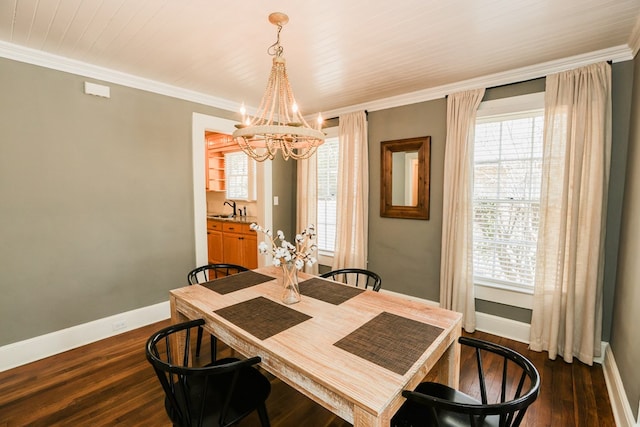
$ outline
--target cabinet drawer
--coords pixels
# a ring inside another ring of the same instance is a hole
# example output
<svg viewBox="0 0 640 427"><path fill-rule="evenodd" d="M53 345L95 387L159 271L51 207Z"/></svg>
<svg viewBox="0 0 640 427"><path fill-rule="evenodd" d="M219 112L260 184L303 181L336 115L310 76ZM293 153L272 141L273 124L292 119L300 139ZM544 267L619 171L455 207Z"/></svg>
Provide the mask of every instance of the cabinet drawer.
<svg viewBox="0 0 640 427"><path fill-rule="evenodd" d="M222 222L209 219L207 221L207 227L209 230L213 230L222 231L223 229L223 224Z"/></svg>
<svg viewBox="0 0 640 427"><path fill-rule="evenodd" d="M232 222L224 222L222 225L222 231L226 232L243 233L248 233L252 230L250 230L249 224L238 223Z"/></svg>

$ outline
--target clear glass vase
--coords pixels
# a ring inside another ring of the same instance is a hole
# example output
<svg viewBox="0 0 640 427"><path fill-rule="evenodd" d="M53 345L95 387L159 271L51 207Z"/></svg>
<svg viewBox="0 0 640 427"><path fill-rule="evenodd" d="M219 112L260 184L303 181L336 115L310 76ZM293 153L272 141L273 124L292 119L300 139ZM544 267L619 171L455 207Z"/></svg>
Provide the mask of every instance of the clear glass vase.
<svg viewBox="0 0 640 427"><path fill-rule="evenodd" d="M293 304L299 302L301 298L299 291L298 278L298 271L293 262L290 262L282 264L283 275L282 280L283 291L282 298L282 302L286 304Z"/></svg>

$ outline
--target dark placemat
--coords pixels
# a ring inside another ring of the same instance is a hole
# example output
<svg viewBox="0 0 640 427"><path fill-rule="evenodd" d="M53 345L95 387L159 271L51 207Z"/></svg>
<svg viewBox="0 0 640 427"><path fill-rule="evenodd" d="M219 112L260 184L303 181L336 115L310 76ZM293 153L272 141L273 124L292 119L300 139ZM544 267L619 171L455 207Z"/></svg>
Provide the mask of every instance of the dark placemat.
<svg viewBox="0 0 640 427"><path fill-rule="evenodd" d="M252 271L245 271L242 272L203 283L201 285L220 294L226 294L262 283L269 281L274 280L274 277L268 276Z"/></svg>
<svg viewBox="0 0 640 427"><path fill-rule="evenodd" d="M444 329L389 313L383 312L334 344L338 347L400 375L404 375L409 369L440 334Z"/></svg>
<svg viewBox="0 0 640 427"><path fill-rule="evenodd" d="M274 335L311 318L310 316L263 297L258 297L253 299L229 306L215 311L215 313L228 320L232 323L262 340Z"/></svg>
<svg viewBox="0 0 640 427"><path fill-rule="evenodd" d="M327 302L336 305L338 305L356 296L365 291L364 289L359 288L352 286L348 286L337 283L333 281L320 278L313 278L299 283L299 289L301 294L309 297Z"/></svg>

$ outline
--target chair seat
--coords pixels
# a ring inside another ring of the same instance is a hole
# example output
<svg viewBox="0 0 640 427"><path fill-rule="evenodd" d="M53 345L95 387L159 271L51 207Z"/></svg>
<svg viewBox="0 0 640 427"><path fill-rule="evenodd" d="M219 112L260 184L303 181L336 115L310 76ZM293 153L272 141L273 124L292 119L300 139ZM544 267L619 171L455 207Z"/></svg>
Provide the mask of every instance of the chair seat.
<svg viewBox="0 0 640 427"><path fill-rule="evenodd" d="M271 386L267 378L254 368L249 366L240 368L234 393L231 397L228 412L225 417L228 426L236 423L254 410L259 402L264 402L270 394ZM207 381L207 376L190 376L185 378L189 392L189 400L194 411L200 407L201 397L206 395L208 403L205 407L202 426L219 426L220 410L223 406L223 400L228 396L234 372L230 372L226 375L217 377L214 381ZM167 397L164 405L173 423L178 426L180 421L174 412ZM206 367L220 365L240 360L235 358L224 358L206 365ZM190 419L194 420L193 426L197 425L195 421L199 419L199 415L193 414ZM180 400L184 400L184 396L175 396ZM205 394L204 387L208 389Z"/></svg>
<svg viewBox="0 0 640 427"><path fill-rule="evenodd" d="M437 422L434 422L429 408L423 405L407 400L397 412L394 417L403 422L392 420L391 427L426 427L430 426L453 427L467 427L470 425L469 420L469 415L436 409ZM431 396L457 403L473 405L481 405L481 402L463 393L443 384L431 382L423 382L417 386L415 391ZM499 427L499 416L496 415L492 416L486 416L482 423L478 418L478 426L487 427ZM431 420L431 423L426 422L425 420Z"/></svg>

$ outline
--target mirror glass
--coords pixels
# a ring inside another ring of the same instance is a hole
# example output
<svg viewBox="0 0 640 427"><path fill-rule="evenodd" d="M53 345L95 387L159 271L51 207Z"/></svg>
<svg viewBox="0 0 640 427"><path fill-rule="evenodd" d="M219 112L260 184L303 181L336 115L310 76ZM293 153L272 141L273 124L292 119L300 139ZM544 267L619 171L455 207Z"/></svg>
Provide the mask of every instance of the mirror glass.
<svg viewBox="0 0 640 427"><path fill-rule="evenodd" d="M406 152L392 152L392 206L417 206L418 202L417 198L418 180L418 151L410 151Z"/></svg>
<svg viewBox="0 0 640 427"><path fill-rule="evenodd" d="M430 136L391 141L382 141L381 146L381 216L399 218L428 219L429 212L429 174Z"/></svg>

